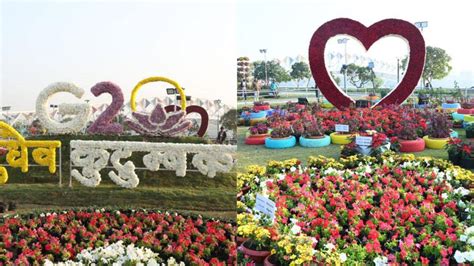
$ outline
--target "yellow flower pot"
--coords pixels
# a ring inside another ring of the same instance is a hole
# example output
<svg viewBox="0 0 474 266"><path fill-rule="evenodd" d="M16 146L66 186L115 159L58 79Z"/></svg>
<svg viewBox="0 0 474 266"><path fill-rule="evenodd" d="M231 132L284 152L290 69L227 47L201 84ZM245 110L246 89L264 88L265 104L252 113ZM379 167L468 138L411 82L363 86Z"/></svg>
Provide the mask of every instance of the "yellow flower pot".
<svg viewBox="0 0 474 266"><path fill-rule="evenodd" d="M474 116L472 115L464 115L464 121L467 122L474 122Z"/></svg>
<svg viewBox="0 0 474 266"><path fill-rule="evenodd" d="M447 144L449 138L431 138L428 136L424 136L423 139L425 142L426 147L430 149L444 149Z"/></svg>
<svg viewBox="0 0 474 266"><path fill-rule="evenodd" d="M337 132L334 132L330 134L331 142L332 144L345 145L351 143L351 138L355 136L355 134L341 134Z"/></svg>

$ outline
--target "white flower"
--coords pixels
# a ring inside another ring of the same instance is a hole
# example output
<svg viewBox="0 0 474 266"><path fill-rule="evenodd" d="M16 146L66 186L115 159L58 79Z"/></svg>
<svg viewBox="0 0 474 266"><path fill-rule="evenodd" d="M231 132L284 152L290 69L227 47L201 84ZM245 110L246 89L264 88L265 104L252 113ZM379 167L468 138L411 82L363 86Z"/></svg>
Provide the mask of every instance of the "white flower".
<svg viewBox="0 0 474 266"><path fill-rule="evenodd" d="M443 198L441 199L447 199L448 198L448 194L446 193L442 193L441 197Z"/></svg>
<svg viewBox="0 0 474 266"><path fill-rule="evenodd" d="M301 227L295 224L294 224L291 229L291 232L295 235L299 234L301 231Z"/></svg>
<svg viewBox="0 0 474 266"><path fill-rule="evenodd" d="M465 242L466 242L467 238L467 236L465 235L460 235L460 239L459 237L460 241Z"/></svg>
<svg viewBox="0 0 474 266"><path fill-rule="evenodd" d="M327 245L326 243L324 247L328 250L330 251L334 249L335 249L335 245L331 243L327 243Z"/></svg>
<svg viewBox="0 0 474 266"><path fill-rule="evenodd" d="M100 171L108 165L109 159L115 170L108 173L111 180L120 186L127 188L133 188L137 186L139 182L138 176L135 173L135 164L131 161L127 161L122 164L122 160L131 156L133 152L141 152L150 153L143 156L143 163L149 171L157 171L162 164L166 170L174 170L177 176L185 176L188 162L187 161L188 154L193 154L191 163L203 174L211 178L215 176L217 172L229 172L235 164L232 154L236 151L236 146L228 145L195 144L183 143L157 143L125 141L90 141L74 140L70 142L71 148L70 160L73 168L82 168L82 170L74 169L71 171L71 175L82 184L93 188L101 183L101 176Z"/></svg>
<svg viewBox="0 0 474 266"><path fill-rule="evenodd" d="M464 257L466 261L473 262L474 260L474 250L472 250L464 252Z"/></svg>
<svg viewBox="0 0 474 266"><path fill-rule="evenodd" d="M48 114L48 100L54 95L61 92L69 93L80 99L84 95L85 91L71 83L65 82L56 82L43 89L38 96L36 102L36 114L42 125L51 133L63 134L66 133L73 133L81 131L85 126L89 120L92 109L88 103L66 104L60 104L58 107L58 113L65 115L74 115L74 118L70 121L61 123L53 120Z"/></svg>
<svg viewBox="0 0 474 266"><path fill-rule="evenodd" d="M457 249L454 255L454 257L457 263L464 263L465 261L464 255L463 252L461 252L458 250Z"/></svg>
<svg viewBox="0 0 474 266"><path fill-rule="evenodd" d="M347 259L347 255L344 253L342 253L338 256L340 256L340 260L341 262L345 262Z"/></svg>
<svg viewBox="0 0 474 266"><path fill-rule="evenodd" d="M291 173L292 172L295 172L297 168L293 166L290 168Z"/></svg>
<svg viewBox="0 0 474 266"><path fill-rule="evenodd" d="M460 187L454 190L453 191L454 194L460 194L461 196L465 196L470 194L470 190L464 188L464 187Z"/></svg>
<svg viewBox="0 0 474 266"><path fill-rule="evenodd" d="M375 263L375 266L384 266L388 265L388 261L387 257L381 256L377 257L372 261Z"/></svg>

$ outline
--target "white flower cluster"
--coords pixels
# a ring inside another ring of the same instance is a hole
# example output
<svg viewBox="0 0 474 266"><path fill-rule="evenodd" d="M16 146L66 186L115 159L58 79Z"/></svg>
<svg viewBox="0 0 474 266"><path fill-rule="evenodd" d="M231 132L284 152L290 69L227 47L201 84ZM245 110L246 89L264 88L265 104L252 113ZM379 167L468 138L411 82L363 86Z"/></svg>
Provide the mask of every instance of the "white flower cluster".
<svg viewBox="0 0 474 266"><path fill-rule="evenodd" d="M460 237L459 239L461 242L465 242L468 250L467 251L463 251L457 250L456 251L454 255L456 262L461 263L466 263L470 262L473 263L474 261L474 226L469 226L471 227L466 228L464 232Z"/></svg>
<svg viewBox="0 0 474 266"><path fill-rule="evenodd" d="M178 262L173 258L168 259L167 263L163 263L158 254L147 248L140 247L136 247L132 244L125 246L121 240L105 247L101 247L94 249L89 248L81 251L77 256L75 261L68 260L68 261L56 263L46 260L44 264L46 266L77 266L94 265L97 263L104 265L112 265L117 266L126 264L155 266L185 266L184 262Z"/></svg>
<svg viewBox="0 0 474 266"><path fill-rule="evenodd" d="M375 265L376 266L384 266L388 265L388 258L383 256L378 256L380 257L376 257L373 261Z"/></svg>
<svg viewBox="0 0 474 266"><path fill-rule="evenodd" d="M48 114L48 99L57 93L62 92L70 93L79 98L83 97L84 90L71 83L65 82L57 82L50 85L40 92L36 101L36 113L43 126L51 133L59 134L72 133L80 131L85 127L89 119L91 112L91 107L88 103L68 104L60 104L58 107L58 113L65 115L76 115L71 121L61 123L53 120Z"/></svg>
<svg viewBox="0 0 474 266"><path fill-rule="evenodd" d="M228 172L232 169L234 162L232 155L236 150L236 146L226 145L194 144L170 143L158 143L123 141L91 141L73 140L70 144L72 150L70 156L72 167L82 167L82 172L76 169L71 170L71 175L78 181L85 186L94 187L100 184L101 179L100 170L106 167L110 157L110 162L117 172L111 171L108 174L112 181L118 185L127 188L133 188L139 185L139 179L135 172L135 166L132 161L128 161L122 164L120 160L131 156L133 152L144 152L149 153L143 157L143 162L146 168L151 171L155 171L159 170L161 164L168 170L175 170L177 176L185 176L187 167L187 154L193 154L192 163L201 173L210 177L214 177L217 172ZM114 150L111 155L107 150Z"/></svg>

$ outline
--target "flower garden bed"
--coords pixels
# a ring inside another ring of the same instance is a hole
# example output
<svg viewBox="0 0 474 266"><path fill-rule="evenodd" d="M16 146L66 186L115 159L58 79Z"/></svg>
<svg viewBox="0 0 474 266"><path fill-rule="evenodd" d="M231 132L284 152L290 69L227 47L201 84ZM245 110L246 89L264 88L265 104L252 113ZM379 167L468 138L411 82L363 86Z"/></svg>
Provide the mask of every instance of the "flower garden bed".
<svg viewBox="0 0 474 266"><path fill-rule="evenodd" d="M70 260L75 261L80 253L89 248L95 249L113 244L120 241L126 245L133 244L137 247L146 248L156 254L157 258L167 261L171 258L186 264L207 265L217 265L234 264L236 260L235 242L233 238L235 227L233 223L203 218L199 216L186 216L166 212L137 210L72 210L55 213L27 215L1 218L0 232L2 243L0 247L0 264L13 265L27 265L37 263L43 263L47 260L54 262L58 262Z"/></svg>
<svg viewBox="0 0 474 266"><path fill-rule="evenodd" d="M474 174L444 160L387 153L377 158L352 156L338 160L322 157L311 157L305 168L297 159L283 162L271 162L265 167L252 166L247 173L238 175L238 186L251 188L238 199L238 236L251 239L254 243L274 254L272 260L285 265L292 264L296 265L313 263L325 265L334 265L344 262L350 266L357 263L383 265L390 263L394 264L445 265L460 263L468 264L474 262L474 238L472 194L468 189L474 180ZM255 211L257 194L268 197L276 206L275 217L272 224L269 217ZM241 253L242 260L250 259Z"/></svg>

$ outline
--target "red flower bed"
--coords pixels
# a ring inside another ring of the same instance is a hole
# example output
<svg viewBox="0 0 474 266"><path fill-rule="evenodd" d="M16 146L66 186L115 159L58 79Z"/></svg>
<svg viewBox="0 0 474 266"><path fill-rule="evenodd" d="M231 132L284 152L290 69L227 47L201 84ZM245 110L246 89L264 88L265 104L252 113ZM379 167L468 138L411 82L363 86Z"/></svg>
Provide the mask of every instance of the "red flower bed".
<svg viewBox="0 0 474 266"><path fill-rule="evenodd" d="M275 114L268 118L268 122L272 128L282 124L287 125L297 123L301 119L307 120L311 117L315 117L321 120L321 124L327 135L333 132L336 124L346 124L350 126L350 132L362 132L368 130L375 130L380 133L383 133L389 137L397 136L398 131L403 129L401 122L405 120L415 121L418 126L417 130L421 133L427 130L426 118L426 114L419 110L403 106L386 106L383 108L364 108L337 110L324 110L317 108L311 110L304 110L300 112L290 113L283 116L279 114Z"/></svg>
<svg viewBox="0 0 474 266"><path fill-rule="evenodd" d="M90 247L95 248L121 240L126 244L133 243L138 246L147 247L164 258L173 257L188 264L205 265L218 265L235 264L236 258L236 245L233 238L235 228L232 224L213 220L206 220L200 217L188 217L176 214L156 212L134 211L68 211L59 214L43 215L36 217L31 216L27 218L5 218L0 224L0 265L28 265L48 259L52 261L62 261L74 258L82 250Z"/></svg>

